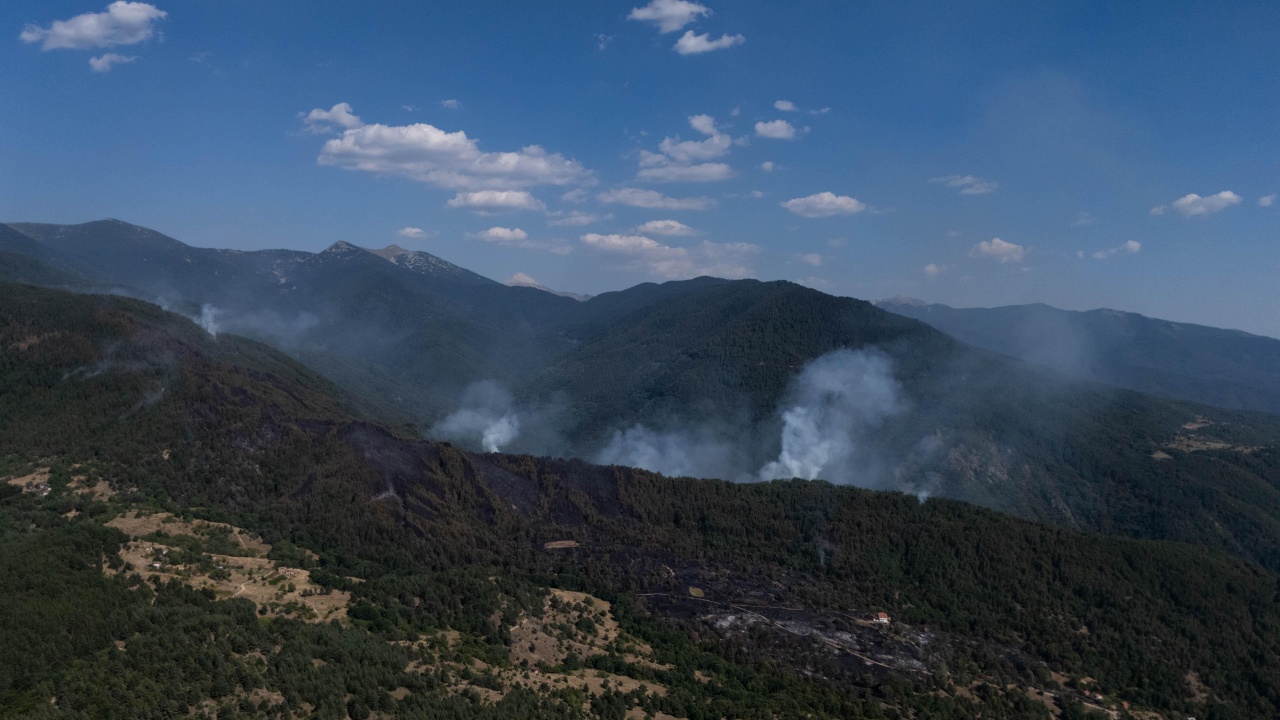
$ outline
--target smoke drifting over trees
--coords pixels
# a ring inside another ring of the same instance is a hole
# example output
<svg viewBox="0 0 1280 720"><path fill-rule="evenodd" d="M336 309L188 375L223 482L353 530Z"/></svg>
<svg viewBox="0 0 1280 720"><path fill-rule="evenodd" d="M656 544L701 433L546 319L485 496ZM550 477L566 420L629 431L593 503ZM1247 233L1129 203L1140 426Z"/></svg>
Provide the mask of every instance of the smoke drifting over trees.
<svg viewBox="0 0 1280 720"><path fill-rule="evenodd" d="M607 443L592 456L596 463L636 467L673 476L709 477L745 481L794 478L821 479L835 483L875 487L883 484L885 461L873 435L885 420L907 409L903 389L894 376L892 359L878 350L841 350L818 357L797 375L774 416L781 422L765 422L756 427L731 423L688 425L677 421L659 429L640 424L614 430ZM557 449L521 437L521 417L539 413L517 408L511 394L493 380L472 384L463 395L459 408L429 431L429 435L458 442L496 453L522 439L521 448L538 454L556 454ZM775 459L761 460L761 448L780 448Z"/></svg>

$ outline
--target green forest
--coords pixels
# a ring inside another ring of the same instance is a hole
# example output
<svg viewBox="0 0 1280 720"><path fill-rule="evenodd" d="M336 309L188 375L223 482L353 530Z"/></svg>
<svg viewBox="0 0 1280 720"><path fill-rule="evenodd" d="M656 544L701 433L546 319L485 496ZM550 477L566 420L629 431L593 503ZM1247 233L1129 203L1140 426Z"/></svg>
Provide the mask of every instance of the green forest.
<svg viewBox="0 0 1280 720"><path fill-rule="evenodd" d="M746 484L664 477L638 470L531 456L474 454L369 421L354 397L272 349L235 336L212 337L190 322L140 301L0 285L0 576L0 717L633 718L1023 718L1140 717L1255 718L1280 716L1280 577L1247 552L1170 527L1183 542L1123 537L1025 521L963 503L799 481ZM305 592L347 597L341 616L328 620L175 579L125 558L158 544L177 577L226 577L234 533L129 535L119 523L145 513L189 523L225 523L262 540L264 573L307 573ZM1242 466L1227 449L1170 452L1177 472ZM1263 446L1243 465L1258 477L1276 477L1277 449ZM1170 489L1208 507L1219 501L1204 484ZM531 648L550 637L569 651L539 659Z"/></svg>

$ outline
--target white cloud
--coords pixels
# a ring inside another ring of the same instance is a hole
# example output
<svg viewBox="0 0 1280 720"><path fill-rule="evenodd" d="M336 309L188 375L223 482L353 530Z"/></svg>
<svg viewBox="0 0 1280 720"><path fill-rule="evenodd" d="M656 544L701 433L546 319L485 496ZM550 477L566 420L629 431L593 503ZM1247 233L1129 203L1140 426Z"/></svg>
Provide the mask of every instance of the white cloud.
<svg viewBox="0 0 1280 720"><path fill-rule="evenodd" d="M852 215L866 210L868 206L852 197L836 195L830 192L822 192L805 197L792 199L780 204L785 208L793 213L804 217L815 218L839 215Z"/></svg>
<svg viewBox="0 0 1280 720"><path fill-rule="evenodd" d="M694 165L678 165L674 164L643 168L636 173L638 179L662 182L710 182L723 180L733 177L735 173L729 165L722 163L703 163Z"/></svg>
<svg viewBox="0 0 1280 720"><path fill-rule="evenodd" d="M776 166L774 162L770 161L766 161L761 163L761 169L767 172L771 172L775 170Z"/></svg>
<svg viewBox="0 0 1280 720"><path fill-rule="evenodd" d="M819 267L823 264L823 259L821 255L816 253L811 253L807 254L799 255L799 260L814 267Z"/></svg>
<svg viewBox="0 0 1280 720"><path fill-rule="evenodd" d="M1154 216L1160 216L1165 215L1167 206L1162 205L1160 206L1154 207L1150 210L1150 214Z"/></svg>
<svg viewBox="0 0 1280 720"><path fill-rule="evenodd" d="M519 228L493 227L479 233L474 233L467 236L473 239L504 247L541 251L559 255L565 255L572 253L572 246L563 241L540 242L529 240L526 232Z"/></svg>
<svg viewBox="0 0 1280 720"><path fill-rule="evenodd" d="M1104 260L1119 254L1137 254L1141 249L1141 242L1130 240L1116 247L1098 251L1091 254L1095 259Z"/></svg>
<svg viewBox="0 0 1280 720"><path fill-rule="evenodd" d="M996 182L969 175L955 175L931 178L930 183L942 183L949 187L958 188L961 195L975 195L986 194L994 191L999 187Z"/></svg>
<svg viewBox="0 0 1280 720"><path fill-rule="evenodd" d="M712 199L705 197L673 198L665 196L657 191L633 188L621 188L599 193L596 198L602 203L609 204L619 204L649 209L684 210L704 210L711 207L716 203Z"/></svg>
<svg viewBox="0 0 1280 720"><path fill-rule="evenodd" d="M545 210L545 205L527 191L507 190L479 190L481 191L459 192L446 204L453 208L470 208L489 211L524 210L541 211Z"/></svg>
<svg viewBox="0 0 1280 720"><path fill-rule="evenodd" d="M830 113L831 109L830 107L825 107L809 111L809 114L815 116L824 115Z"/></svg>
<svg viewBox="0 0 1280 720"><path fill-rule="evenodd" d="M691 30L685 33L677 42L673 49L681 55L688 55L699 54L733 47L744 43L746 39L742 34L732 35L724 34L719 39L711 40L709 34L698 35Z"/></svg>
<svg viewBox="0 0 1280 720"><path fill-rule="evenodd" d="M691 248L669 246L642 235L601 234L589 233L581 236L581 242L595 253L622 259L632 268L663 279L681 279L704 275L711 275L729 278L740 278L753 274L747 260L759 251L759 246L745 243L719 244L705 241Z"/></svg>
<svg viewBox="0 0 1280 720"><path fill-rule="evenodd" d="M411 226L407 226L398 230L396 234L401 237L406 238L421 238L426 236L426 231L420 228Z"/></svg>
<svg viewBox="0 0 1280 720"><path fill-rule="evenodd" d="M794 112L799 110L793 102L786 100L779 100L774 102L775 109L785 112Z"/></svg>
<svg viewBox="0 0 1280 720"><path fill-rule="evenodd" d="M706 135L713 136L718 134L717 126L713 117L707 114L693 115L688 118L689 123L692 128Z"/></svg>
<svg viewBox="0 0 1280 720"><path fill-rule="evenodd" d="M518 245L524 242L528 238L528 234L523 230L519 228L492 227L482 232L475 233L470 236L475 239L497 244L510 245Z"/></svg>
<svg viewBox="0 0 1280 720"><path fill-rule="evenodd" d="M455 99L447 99L442 101L441 102L441 106L447 109L457 110L463 108L462 104L459 100Z"/></svg>
<svg viewBox="0 0 1280 720"><path fill-rule="evenodd" d="M596 43L596 49L599 51L603 51L607 49L610 43L617 37L613 35L608 35L601 33L597 33L593 35L593 37Z"/></svg>
<svg viewBox="0 0 1280 720"><path fill-rule="evenodd" d="M1257 202L1258 206L1263 207L1268 207L1272 206L1278 195L1273 193L1269 195L1265 196L1259 198Z"/></svg>
<svg viewBox="0 0 1280 720"><path fill-rule="evenodd" d="M561 197L561 202L578 203L585 202L587 198L587 191L581 188L577 188L564 193Z"/></svg>
<svg viewBox="0 0 1280 720"><path fill-rule="evenodd" d="M1081 211L1076 214L1075 219L1071 222L1071 227L1078 227L1090 225L1097 223L1097 218L1087 211Z"/></svg>
<svg viewBox="0 0 1280 720"><path fill-rule="evenodd" d="M63 49L94 49L136 44L150 39L155 34L155 22L166 17L167 13L147 3L119 0L108 5L105 12L82 14L66 20L55 21L47 28L27 24L19 38L26 43L40 42L42 50Z"/></svg>
<svg viewBox="0 0 1280 720"><path fill-rule="evenodd" d="M125 56L114 53L107 53L103 55L89 58L89 62L92 72L99 73L108 73L116 64L124 64L131 63L139 59L137 56Z"/></svg>
<svg viewBox="0 0 1280 720"><path fill-rule="evenodd" d="M756 134L761 137L773 139L791 139L795 137L796 133L796 129L788 121L780 119L768 122L757 122L754 127Z"/></svg>
<svg viewBox="0 0 1280 720"><path fill-rule="evenodd" d="M633 8L627 17L631 20L651 22L657 26L661 34L676 32L701 17L707 17L713 14L711 10L703 5L685 0L652 0L649 4L639 8Z"/></svg>
<svg viewBox="0 0 1280 720"><path fill-rule="evenodd" d="M989 258L1001 263L1020 263L1024 259L1026 250L1023 246L1005 241L997 237L989 241L982 241L974 246L971 254L975 257Z"/></svg>
<svg viewBox="0 0 1280 720"><path fill-rule="evenodd" d="M686 236L695 235L698 231L678 221L669 219L667 220L655 220L644 223L635 229L640 233L647 233L671 236Z"/></svg>
<svg viewBox="0 0 1280 720"><path fill-rule="evenodd" d="M689 125L699 132L709 136L703 140L682 141L677 137L668 137L661 141L658 153L641 151L637 178L656 181L703 182L722 180L734 176L733 169L723 163L708 163L704 161L720 157L726 154L732 146L732 139L727 135L718 131L713 118L707 114L688 117Z"/></svg>
<svg viewBox="0 0 1280 720"><path fill-rule="evenodd" d="M945 266L939 265L934 263L930 263L924 267L922 271L924 275L930 278L934 278L945 272Z"/></svg>
<svg viewBox="0 0 1280 720"><path fill-rule="evenodd" d="M1171 208L1186 217L1214 214L1226 208L1241 202L1241 197L1230 191L1226 190L1211 196L1204 197L1191 193L1170 203Z"/></svg>
<svg viewBox="0 0 1280 720"><path fill-rule="evenodd" d="M404 126L371 124L347 127L340 136L326 141L318 159L319 164L385 175L399 176L445 188L460 190L516 190L538 185L564 185L591 181L591 174L577 162L532 145L510 152L484 152L464 131L448 132L428 124L418 123ZM350 115L350 106L343 102L334 108L342 107ZM307 117L332 111L313 111Z"/></svg>
<svg viewBox="0 0 1280 720"><path fill-rule="evenodd" d="M350 104L343 102L334 105L330 110L313 109L303 117L304 122L314 131L323 133L327 130L326 125L336 125L349 129L359 128L364 125L363 121L357 116L353 114L353 110Z"/></svg>
<svg viewBox="0 0 1280 720"><path fill-rule="evenodd" d="M550 225L554 226L569 227L579 227L591 224L606 218L598 215L577 211L573 211L569 213L551 221Z"/></svg>

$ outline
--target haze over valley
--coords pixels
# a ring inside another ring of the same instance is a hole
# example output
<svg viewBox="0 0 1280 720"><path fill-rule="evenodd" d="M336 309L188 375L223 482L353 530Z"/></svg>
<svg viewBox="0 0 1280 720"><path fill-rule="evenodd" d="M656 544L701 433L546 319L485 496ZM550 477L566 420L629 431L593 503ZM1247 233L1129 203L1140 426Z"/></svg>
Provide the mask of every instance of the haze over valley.
<svg viewBox="0 0 1280 720"><path fill-rule="evenodd" d="M1280 248L1275 243L1280 10L1268 3L1178 9L1050 3L1033 7L652 2L618 5L192 3L180 6L121 0L100 5L17 2L0 11L13 36L0 50L14 96L0 120L0 718L709 719L845 718L1236 719L1280 717Z"/></svg>

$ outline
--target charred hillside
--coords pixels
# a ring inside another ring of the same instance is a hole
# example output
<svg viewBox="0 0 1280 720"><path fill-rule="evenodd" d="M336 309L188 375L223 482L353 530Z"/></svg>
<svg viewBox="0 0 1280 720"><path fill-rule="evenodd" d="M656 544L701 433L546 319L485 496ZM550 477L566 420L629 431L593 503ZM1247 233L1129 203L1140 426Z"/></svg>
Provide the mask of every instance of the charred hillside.
<svg viewBox="0 0 1280 720"><path fill-rule="evenodd" d="M1128 391L974 348L920 323L854 299L834 297L789 283L701 279L640 286L578 302L527 287L505 287L426 253L366 250L341 242L318 254L286 251L234 252L190 247L158 233L114 220L74 226L14 224L13 247L46 255L56 272L75 268L56 259L81 258L92 264L94 282L133 289L225 331L247 335L284 350L344 389L346 402L368 418L480 450L493 426L504 430L494 449L645 467L668 474L737 479L819 477L841 483L963 500L1024 517L1078 528L1203 544L1280 568L1280 474L1276 459L1280 422L1275 416L1230 411ZM832 375L845 390L843 404L819 409L820 442L842 446L839 462L815 465L803 447L786 446L788 410L811 410L806 372L821 359L848 351L856 354ZM459 409L470 418L461 428L447 422ZM479 381L485 388L474 407L468 391Z"/></svg>
<svg viewBox="0 0 1280 720"><path fill-rule="evenodd" d="M299 681L319 656L362 703L423 702L435 690L404 674L395 641L444 630L460 631L466 651L495 669L514 662L509 626L552 584L612 599L619 623L657 652L658 668L639 665L618 647L590 662L671 689L667 696L625 700L684 717L773 715L852 716L894 712L945 712L955 716L1034 717L1048 707L1026 693L1048 692L1066 708L1098 691L1112 703L1233 717L1269 716L1280 706L1277 576L1259 567L1188 546L1098 536L1016 520L964 504L801 481L748 484L669 478L639 470L525 456L471 454L451 445L418 440L357 418L332 384L264 345L224 335L215 338L184 319L137 301L4 285L0 287L0 369L6 393L0 432L0 456L9 475L50 466L52 491L42 498L10 489L0 503L0 540L35 561L97 575L66 576L86 588L78 607L88 628L75 643L40 639L41 654L25 658L6 643L0 698L88 697L80 688L118 639L134 647L183 647L185 632L239 640L201 650L216 664L256 645L284 648L238 682L295 703L322 704L323 691ZM102 576L97 568L120 540L101 524L140 504L244 526L296 557L318 583L351 594L351 625L327 630L296 628L285 620L243 625L238 602ZM9 632L61 621L42 594L59 592L57 584L6 584ZM116 610L133 604L227 619L221 627L120 619ZM186 667L183 655L144 654L126 661L139 673ZM63 490L72 474L107 483L115 495L93 498ZM561 695L516 695L550 713ZM883 610L898 624L884 633L864 621ZM396 683L417 688L409 699L391 699ZM351 654L311 655L324 645L352 648ZM377 672L354 680L362 654ZM766 660L747 650L764 644L777 650ZM46 548L64 548L73 562L51 556ZM453 711L484 712L482 703Z"/></svg>

